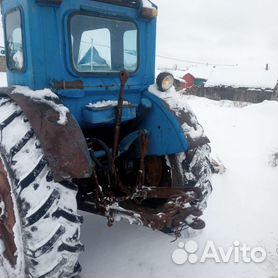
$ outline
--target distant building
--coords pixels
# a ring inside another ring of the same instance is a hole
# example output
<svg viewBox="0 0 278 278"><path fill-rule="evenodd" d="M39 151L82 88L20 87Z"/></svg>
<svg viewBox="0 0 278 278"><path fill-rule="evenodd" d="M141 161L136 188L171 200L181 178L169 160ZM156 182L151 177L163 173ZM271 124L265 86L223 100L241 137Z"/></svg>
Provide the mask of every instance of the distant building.
<svg viewBox="0 0 278 278"><path fill-rule="evenodd" d="M188 73L184 75L182 79L185 81L184 86L185 89L192 88L194 86L195 82L195 78L192 74Z"/></svg>
<svg viewBox="0 0 278 278"><path fill-rule="evenodd" d="M263 66L259 68L258 67L244 66L246 67L239 66L234 67L222 67L216 68L211 74L209 78L202 88L191 92L189 88L188 94L192 93L196 95L205 97L216 100L224 99L236 101L243 101L257 103L266 100L270 100L277 99L277 71L272 69L269 67L266 68Z"/></svg>
<svg viewBox="0 0 278 278"><path fill-rule="evenodd" d="M174 76L176 80L175 85L176 89L179 90L186 90L201 87L205 84L211 74L213 70L213 66L208 66L204 65L206 66L193 66L184 70L170 70L170 71Z"/></svg>
<svg viewBox="0 0 278 278"><path fill-rule="evenodd" d="M191 73L187 73L181 78L185 81L184 86L184 88L187 89L191 88L195 86L196 87L200 87L204 85L207 80L208 79L201 78L197 76L193 76Z"/></svg>
<svg viewBox="0 0 278 278"><path fill-rule="evenodd" d="M195 95L216 100L226 99L236 101L243 101L257 103L266 100L278 100L278 86L277 81L278 77L277 70L267 65L263 65L262 67L242 66L221 66L217 67L207 66L197 66L184 70L172 70L171 72L175 78L175 88L179 91L183 90L185 94Z"/></svg>

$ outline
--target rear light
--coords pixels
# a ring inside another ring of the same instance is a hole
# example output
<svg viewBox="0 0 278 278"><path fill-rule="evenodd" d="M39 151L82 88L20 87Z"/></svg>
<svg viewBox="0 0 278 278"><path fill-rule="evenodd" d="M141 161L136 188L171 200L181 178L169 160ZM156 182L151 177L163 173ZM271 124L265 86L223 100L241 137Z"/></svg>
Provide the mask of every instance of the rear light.
<svg viewBox="0 0 278 278"><path fill-rule="evenodd" d="M158 13L157 9L155 8L147 8L143 7L141 13L142 17L149 19L152 19L157 17Z"/></svg>
<svg viewBox="0 0 278 278"><path fill-rule="evenodd" d="M141 16L148 19L152 19L157 17L158 13L157 6L154 5L151 1L147 0L142 0L142 5Z"/></svg>

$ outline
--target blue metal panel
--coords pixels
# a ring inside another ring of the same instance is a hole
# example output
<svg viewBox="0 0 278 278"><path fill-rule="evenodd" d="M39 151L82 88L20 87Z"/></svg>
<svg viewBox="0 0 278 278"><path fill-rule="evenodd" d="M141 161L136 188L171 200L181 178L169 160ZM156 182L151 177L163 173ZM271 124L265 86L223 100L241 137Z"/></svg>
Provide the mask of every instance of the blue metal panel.
<svg viewBox="0 0 278 278"><path fill-rule="evenodd" d="M83 108L83 113L82 115L85 122L92 124L92 127L96 125L108 125L106 124L112 125L116 123L116 107L108 106L110 107L98 108L92 108L87 106ZM124 106L122 110L122 122L126 122L132 120L136 118L136 107L134 106Z"/></svg>
<svg viewBox="0 0 278 278"><path fill-rule="evenodd" d="M117 101L119 97L119 92L120 88L118 87L111 89L106 89L104 92L101 88L93 90L72 90L74 91L67 90L63 91L63 90L59 91L58 94L64 103L70 110L79 123L81 127L86 127L86 128L90 127L84 117L83 111L86 106L90 103L95 103L99 101L106 101L110 100L113 101ZM138 90L134 89L127 89L126 94L125 100L132 104L132 105L136 107L139 105L141 98L141 94Z"/></svg>

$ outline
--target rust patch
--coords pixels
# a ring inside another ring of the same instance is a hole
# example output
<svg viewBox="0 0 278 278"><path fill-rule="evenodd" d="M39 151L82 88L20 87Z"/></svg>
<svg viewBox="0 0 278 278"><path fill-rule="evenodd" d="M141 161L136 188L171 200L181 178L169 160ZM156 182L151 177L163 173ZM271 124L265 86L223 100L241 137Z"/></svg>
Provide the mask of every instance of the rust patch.
<svg viewBox="0 0 278 278"><path fill-rule="evenodd" d="M163 174L163 170L161 158L159 157L149 157L145 159L146 171L146 179L147 183L153 185L151 186L158 187L161 183Z"/></svg>
<svg viewBox="0 0 278 278"><path fill-rule="evenodd" d="M11 195L11 188L8 179L7 173L0 157L0 201L3 205L0 210L0 237L3 241L6 249L3 253L4 257L8 260L13 267L15 266L17 261L17 257L15 253L17 249L15 244L15 240L13 230L13 228L16 222L14 211L14 207L13 202Z"/></svg>
<svg viewBox="0 0 278 278"><path fill-rule="evenodd" d="M83 81L79 80L72 82L62 81L58 81L54 83L54 88L57 89L62 89L66 90L75 89L82 89L80 90L84 89L84 86Z"/></svg>

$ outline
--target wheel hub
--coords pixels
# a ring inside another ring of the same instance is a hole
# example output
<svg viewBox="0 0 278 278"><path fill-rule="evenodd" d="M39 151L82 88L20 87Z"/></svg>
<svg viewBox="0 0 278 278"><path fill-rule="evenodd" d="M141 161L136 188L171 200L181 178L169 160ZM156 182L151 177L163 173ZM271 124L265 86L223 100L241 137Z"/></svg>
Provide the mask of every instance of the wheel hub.
<svg viewBox="0 0 278 278"><path fill-rule="evenodd" d="M13 267L16 265L17 258L16 253L17 249L16 247L14 233L13 229L16 222L14 211L14 207L12 198L11 193L11 187L8 179L8 175L5 168L0 156L0 239L4 242L5 250L3 253L3 255L10 263Z"/></svg>

